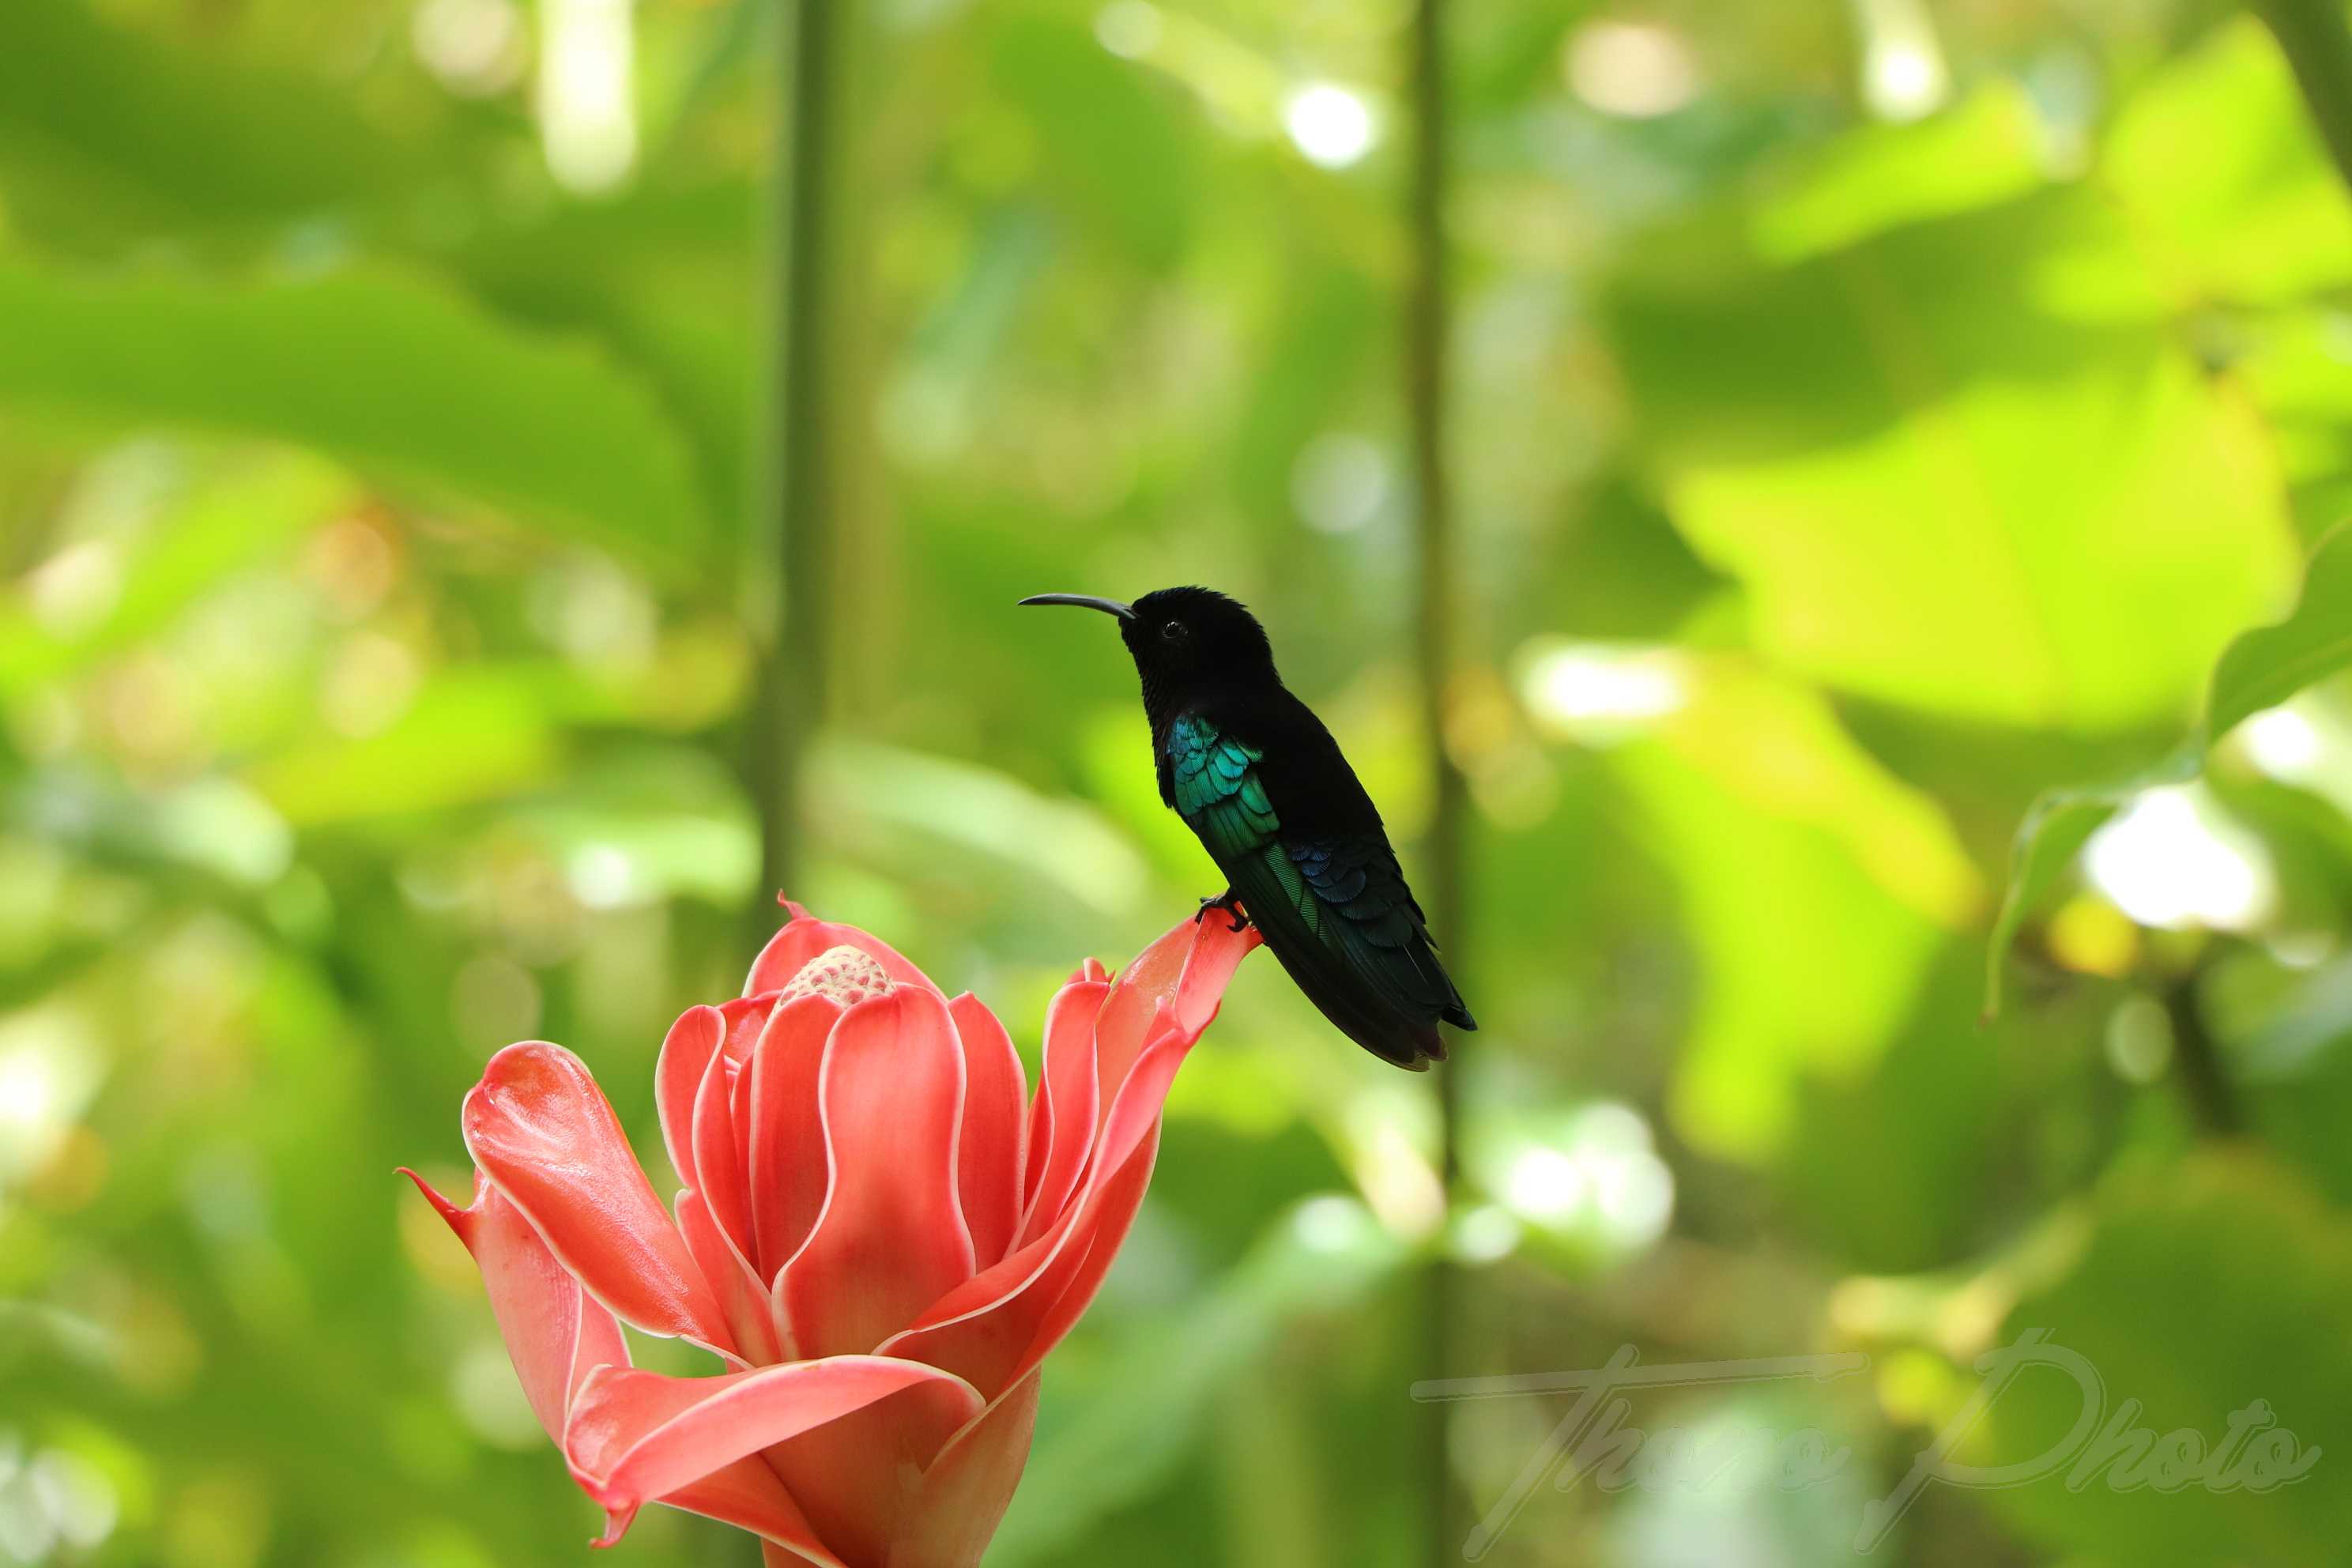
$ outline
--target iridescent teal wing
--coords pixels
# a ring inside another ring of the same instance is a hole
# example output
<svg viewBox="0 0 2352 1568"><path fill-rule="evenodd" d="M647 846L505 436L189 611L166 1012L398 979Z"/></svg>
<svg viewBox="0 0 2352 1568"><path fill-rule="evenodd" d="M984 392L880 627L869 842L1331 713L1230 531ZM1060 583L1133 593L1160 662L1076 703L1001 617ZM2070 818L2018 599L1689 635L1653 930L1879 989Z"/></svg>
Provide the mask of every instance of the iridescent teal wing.
<svg viewBox="0 0 2352 1568"><path fill-rule="evenodd" d="M1259 768L1263 752L1223 732L1203 718L1185 714L1171 723L1167 743L1172 805L1222 866L1228 857L1247 857L1279 840L1280 825Z"/></svg>
<svg viewBox="0 0 2352 1568"><path fill-rule="evenodd" d="M1183 715L1171 723L1163 747L1171 802L1212 855L1286 970L1332 1021L1374 1053L1410 1067L1444 1053L1433 1023L1442 1017L1474 1026L1429 942L1423 919L1383 834L1377 830L1335 836L1286 833L1261 750L1199 715Z"/></svg>

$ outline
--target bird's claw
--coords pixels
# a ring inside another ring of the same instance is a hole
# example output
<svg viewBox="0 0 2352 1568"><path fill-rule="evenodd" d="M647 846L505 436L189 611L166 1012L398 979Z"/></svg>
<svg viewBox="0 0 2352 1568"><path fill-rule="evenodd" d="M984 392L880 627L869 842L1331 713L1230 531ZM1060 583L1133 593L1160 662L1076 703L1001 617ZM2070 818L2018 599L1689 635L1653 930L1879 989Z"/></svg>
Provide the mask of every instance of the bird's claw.
<svg viewBox="0 0 2352 1568"><path fill-rule="evenodd" d="M1230 931L1240 933L1252 923L1249 917L1241 910L1238 896L1230 889L1220 897L1200 899L1200 908L1193 920L1197 925L1212 908L1223 910L1231 917Z"/></svg>

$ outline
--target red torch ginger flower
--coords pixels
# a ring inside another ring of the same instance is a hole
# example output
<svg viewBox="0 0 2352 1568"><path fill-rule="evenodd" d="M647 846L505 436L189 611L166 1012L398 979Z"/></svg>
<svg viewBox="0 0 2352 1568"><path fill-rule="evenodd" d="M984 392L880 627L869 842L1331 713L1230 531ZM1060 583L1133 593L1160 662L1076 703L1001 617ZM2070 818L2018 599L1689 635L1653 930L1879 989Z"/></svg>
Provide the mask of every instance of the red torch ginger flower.
<svg viewBox="0 0 2352 1568"><path fill-rule="evenodd" d="M1028 1453L1042 1362L1090 1302L1133 1220L1155 1160L1163 1101L1176 1068L1214 1015L1229 978L1258 937L1217 919L1178 925L1113 980L1091 959L1052 1000L1035 1099L1004 1027L970 994L951 999L884 942L790 906L793 917L756 960L742 999L689 1009L669 1030L656 1073L662 1136L685 1185L666 1213L585 1064L562 1047L530 1041L499 1051L463 1105L463 1134L477 1168L473 1205L462 1209L417 1182L475 1258L524 1392L581 1485L607 1512L609 1544L646 1503L660 1502L724 1521L761 1536L769 1562L847 1568L949 1568L977 1563L1013 1492ZM726 1363L716 1375L678 1378L631 1367L620 1322L708 1348Z"/></svg>

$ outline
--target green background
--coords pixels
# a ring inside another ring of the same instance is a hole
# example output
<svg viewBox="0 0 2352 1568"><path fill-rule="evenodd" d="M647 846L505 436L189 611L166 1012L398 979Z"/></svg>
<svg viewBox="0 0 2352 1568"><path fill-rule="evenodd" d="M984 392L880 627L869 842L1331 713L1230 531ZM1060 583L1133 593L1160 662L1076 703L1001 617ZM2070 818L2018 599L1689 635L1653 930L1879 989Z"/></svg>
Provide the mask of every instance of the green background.
<svg viewBox="0 0 2352 1568"><path fill-rule="evenodd" d="M1247 600L1381 801L1481 1024L1448 1069L1454 1102L1349 1047L1258 958L1176 1085L1153 1194L1099 1303L1048 1367L1035 1457L990 1563L1421 1564L1452 1559L1569 1405L1566 1395L1416 1404L1415 1380L1835 1352L1868 1357L1851 1376L1641 1392L1627 1419L1653 1436L1818 1432L1847 1456L1822 1484L1538 1488L1486 1561L1633 1568L1829 1563L1975 1387L1979 1355L2044 1327L2150 1428L2219 1435L2256 1398L2320 1460L2277 1490L1928 1488L1867 1561L1916 1564L2312 1564L2352 1560L2352 550L2322 552L2288 629L2222 649L2294 606L2307 559L2352 503L2352 207L2279 46L2256 18L2203 1L1453 5L1443 63L1418 55L1404 0L881 0L847 7L795 77L779 15L744 0L9 0L0 37L0 1563L462 1568L582 1562L595 1515L530 1421L468 1263L392 1167L464 1185L457 1104L497 1046L543 1036L580 1051L654 1163L650 1065L669 1018L739 985L780 883L991 1002L1031 1053L1046 997L1083 954L1118 962L1217 889L1204 856L1157 801L1131 670L1104 621L1013 608L1021 595L1211 583ZM2045 1372L2020 1382L1958 1451L1985 1465L2032 1454L2074 1419L2073 1386ZM746 1563L742 1536L655 1510L610 1562ZM2013 835L2042 791L2072 784L2025 842L1999 1016L1978 1022ZM1442 232L1450 268L1439 370L1410 353L1422 264ZM1415 186L1416 100L1443 100L1444 180ZM1426 505L1414 441L1436 430L1451 507ZM1424 636L1431 552L1452 626Z"/></svg>

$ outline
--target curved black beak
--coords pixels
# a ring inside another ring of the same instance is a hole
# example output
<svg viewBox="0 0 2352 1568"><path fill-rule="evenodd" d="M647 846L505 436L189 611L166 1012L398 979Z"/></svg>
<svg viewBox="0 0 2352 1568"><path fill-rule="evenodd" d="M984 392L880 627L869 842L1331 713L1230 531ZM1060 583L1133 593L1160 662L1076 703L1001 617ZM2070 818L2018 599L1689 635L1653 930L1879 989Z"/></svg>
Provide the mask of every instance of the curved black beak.
<svg viewBox="0 0 2352 1568"><path fill-rule="evenodd" d="M1017 602L1022 605L1072 605L1098 610L1124 619L1134 619L1134 611L1130 605L1108 598L1066 594L1047 594L1026 597Z"/></svg>

